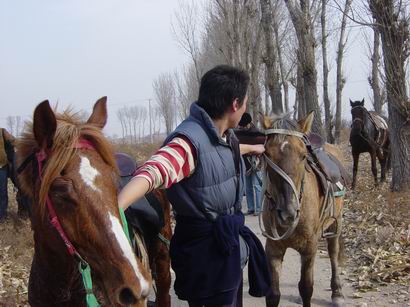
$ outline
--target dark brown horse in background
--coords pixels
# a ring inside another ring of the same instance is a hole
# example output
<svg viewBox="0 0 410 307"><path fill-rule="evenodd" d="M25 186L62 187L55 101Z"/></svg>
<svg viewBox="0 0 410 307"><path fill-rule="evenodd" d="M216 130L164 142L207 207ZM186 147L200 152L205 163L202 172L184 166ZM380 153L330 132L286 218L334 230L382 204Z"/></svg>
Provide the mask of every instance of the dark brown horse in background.
<svg viewBox="0 0 410 307"><path fill-rule="evenodd" d="M350 143L352 148L353 162L353 174L352 189L356 188L357 172L360 153L369 152L371 159L371 168L374 179L375 185L378 186L376 159L378 159L381 167L381 182L384 182L386 178L386 171L390 166L390 152L389 148L390 146L389 133L386 121L378 114L372 111L368 111L364 106L364 99L361 101L350 101L352 118L352 125L350 135Z"/></svg>
<svg viewBox="0 0 410 307"><path fill-rule="evenodd" d="M79 260L85 261L90 265L93 279L103 292L109 306L145 306L151 285L150 271L136 257L129 242L124 233L117 202L118 177L112 149L101 131L107 121L106 96L97 102L90 117L86 123L81 122L75 115L68 112L55 115L47 100L38 105L34 113L32 126L27 128L17 145L18 165L25 165L19 178L25 191L34 200L32 214L32 228L34 232L35 250L29 280L29 302L31 306L86 306L86 293L78 270ZM55 226L58 219L67 238L63 240L60 230ZM56 219L50 220L50 202L55 212ZM70 253L74 249L74 258Z"/></svg>
<svg viewBox="0 0 410 307"><path fill-rule="evenodd" d="M265 134L267 135L265 149L266 170L262 219L265 228L263 232L266 237L266 252L272 276L272 293L266 297L266 303L268 307L279 306L280 294L279 282L282 263L287 248L295 249L301 256L301 275L299 283L299 292L305 307L311 306L311 299L313 291L314 279L313 268L319 240L321 236L326 237L331 264L332 274L331 278L332 300L333 306L342 306L343 300L342 286L339 277L339 260L341 255L339 238L340 234L343 203L343 194L335 197L333 185L326 181L324 190L321 181L317 165L312 159L316 159L311 154L311 144L308 137L313 120L313 112L298 122L291 119L289 114L274 118L264 117ZM340 159L341 153L336 147L329 144L324 144L320 149L332 154L333 159ZM341 173L340 164L332 160L332 165Z"/></svg>

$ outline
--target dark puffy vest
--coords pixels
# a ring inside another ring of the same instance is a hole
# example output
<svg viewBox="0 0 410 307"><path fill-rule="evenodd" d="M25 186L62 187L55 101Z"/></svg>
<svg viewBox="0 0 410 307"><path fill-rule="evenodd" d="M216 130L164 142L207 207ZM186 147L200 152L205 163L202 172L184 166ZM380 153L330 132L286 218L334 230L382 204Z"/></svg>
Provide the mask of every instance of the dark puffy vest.
<svg viewBox="0 0 410 307"><path fill-rule="evenodd" d="M243 197L244 187L244 163L239 151L239 143L234 133L230 130L226 131L227 138L226 142L219 137L217 130L208 114L200 107L196 103L192 103L190 111L190 116L179 125L167 138L164 143L165 144L172 140L175 136L182 135L188 138L196 149L196 163L195 172L189 177L172 186L166 190L169 199L178 215L190 217L206 218L214 221L218 215L231 214L241 210L241 202Z"/></svg>

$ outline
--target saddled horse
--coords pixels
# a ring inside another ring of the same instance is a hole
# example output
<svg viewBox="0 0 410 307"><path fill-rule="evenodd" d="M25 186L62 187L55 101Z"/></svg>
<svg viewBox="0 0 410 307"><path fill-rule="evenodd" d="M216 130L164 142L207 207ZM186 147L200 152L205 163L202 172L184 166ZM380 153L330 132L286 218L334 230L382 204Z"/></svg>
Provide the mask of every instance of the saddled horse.
<svg viewBox="0 0 410 307"><path fill-rule="evenodd" d="M298 287L304 306L311 306L314 280L313 267L320 237L326 238L331 263L332 273L331 279L332 301L335 306L341 306L343 299L342 287L339 277L340 242L341 219L345 181L346 174L339 162L341 153L337 148L329 144L325 144L317 135L308 135L311 129L314 114L310 113L306 118L296 122L288 114L272 118L264 117L264 125L266 138L265 147L265 155L266 167L264 189L265 194L262 217L264 227L263 234L267 237L266 244L266 251L272 276L272 292L267 296L266 301L267 306L278 306L280 301L279 280L283 258L288 247L294 249L301 255L301 275Z"/></svg>
<svg viewBox="0 0 410 307"><path fill-rule="evenodd" d="M389 151L390 143L388 127L386 121L379 115L375 112L367 110L364 106L364 99L361 101L350 101L352 118L352 125L350 135L350 143L352 148L353 162L353 175L352 188L354 189L356 185L357 173L359 158L360 154L364 152L369 152L371 159L371 169L376 187L378 183L377 174L376 157L378 158L381 168L381 182L384 182L386 178L386 171L389 167L390 155Z"/></svg>
<svg viewBox="0 0 410 307"><path fill-rule="evenodd" d="M35 108L32 125L25 130L17 145L17 160L21 172L19 178L25 192L33 199L32 218L32 228L34 232L34 252L29 281L28 297L31 306L98 306L92 288L93 280L104 293L105 299L110 306L145 306L152 282L149 271L135 255L123 227L125 223L117 204L117 170L111 146L101 131L107 122L106 97L102 97L94 106L93 111L86 123L79 120L73 113L67 112L56 114L51 108L48 101L44 101Z"/></svg>

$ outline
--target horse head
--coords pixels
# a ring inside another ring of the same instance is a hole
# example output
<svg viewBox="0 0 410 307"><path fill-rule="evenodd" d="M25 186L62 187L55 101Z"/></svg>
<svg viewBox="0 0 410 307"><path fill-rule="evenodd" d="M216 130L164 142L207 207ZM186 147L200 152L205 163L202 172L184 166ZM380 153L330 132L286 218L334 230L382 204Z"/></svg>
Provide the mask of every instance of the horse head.
<svg viewBox="0 0 410 307"><path fill-rule="evenodd" d="M50 203L66 236L80 256L89 264L92 271L92 277L104 292L107 300L114 306L145 306L151 283L150 274L135 256L132 248L123 230L117 200L118 176L112 149L101 130L107 122L106 96L97 101L87 122L82 122L68 111L57 115L51 108L48 101L44 101L36 107L34 114L32 128L25 132L19 144L20 162L35 152L37 156L37 166L34 162L22 172L23 184L27 193L31 194L36 201L33 206L33 226L36 242L36 254L41 246L55 257L63 257L67 252L61 236L50 224ZM72 261L77 262L73 256Z"/></svg>
<svg viewBox="0 0 410 307"><path fill-rule="evenodd" d="M364 106L364 99L360 101L354 101L350 100L352 119L352 133L355 134L355 133L360 134L364 127L364 125L366 118L366 110Z"/></svg>
<svg viewBox="0 0 410 307"><path fill-rule="evenodd" d="M263 123L267 136L266 146L267 170L267 180L270 184L267 188L271 194L271 201L279 225L284 226L288 226L297 223L300 213L300 202L303 191L306 158L308 153L304 141L305 134L310 132L314 116L312 111L307 117L297 122L291 119L290 114L278 116L272 118L264 117Z"/></svg>

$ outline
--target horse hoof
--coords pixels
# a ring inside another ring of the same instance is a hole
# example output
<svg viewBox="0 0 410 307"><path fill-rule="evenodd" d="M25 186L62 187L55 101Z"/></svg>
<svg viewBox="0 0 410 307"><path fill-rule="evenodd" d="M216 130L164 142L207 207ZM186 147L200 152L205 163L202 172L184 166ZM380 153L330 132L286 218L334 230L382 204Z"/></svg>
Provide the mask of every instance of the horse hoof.
<svg viewBox="0 0 410 307"><path fill-rule="evenodd" d="M334 297L336 298L332 298L332 302L331 306L334 307L343 307L345 306L345 302L343 297Z"/></svg>

